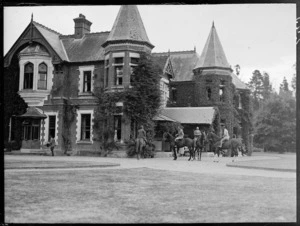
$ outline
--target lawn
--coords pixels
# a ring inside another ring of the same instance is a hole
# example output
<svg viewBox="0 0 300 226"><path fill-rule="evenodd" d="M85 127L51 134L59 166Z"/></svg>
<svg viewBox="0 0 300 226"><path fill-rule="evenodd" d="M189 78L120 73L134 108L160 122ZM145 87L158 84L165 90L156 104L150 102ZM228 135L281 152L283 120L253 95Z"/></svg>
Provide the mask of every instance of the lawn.
<svg viewBox="0 0 300 226"><path fill-rule="evenodd" d="M134 169L100 169L82 170L14 171L5 171L5 223L164 223L227 222L296 222L296 179L290 179L244 176L212 175L193 173L184 173L144 168L136 168Z"/></svg>
<svg viewBox="0 0 300 226"><path fill-rule="evenodd" d="M79 162L74 161L68 162L70 161L58 161L52 160L54 161L48 160L44 161L38 160L40 161L32 160L33 161L25 160L27 161L19 160L12 160L10 159L9 161L5 161L5 169L30 169L37 168L35 169L42 168L49 168L47 169L56 168L70 168L74 167L78 168L91 167L102 167L119 166L120 164L101 162L102 163L94 162L89 162L77 161Z"/></svg>

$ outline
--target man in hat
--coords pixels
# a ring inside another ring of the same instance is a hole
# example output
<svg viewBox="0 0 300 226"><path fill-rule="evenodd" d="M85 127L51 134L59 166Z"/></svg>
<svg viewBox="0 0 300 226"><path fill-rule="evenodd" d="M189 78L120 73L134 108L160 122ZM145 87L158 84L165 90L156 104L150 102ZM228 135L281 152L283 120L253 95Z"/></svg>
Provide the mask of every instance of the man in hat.
<svg viewBox="0 0 300 226"><path fill-rule="evenodd" d="M194 130L194 152L196 149L196 142L199 137L201 137L202 134L200 130L199 131L199 127L196 127L196 130Z"/></svg>
<svg viewBox="0 0 300 226"><path fill-rule="evenodd" d="M220 142L220 146L219 147L221 148L224 141L225 141L230 139L228 131L226 128L224 123L221 123L221 136L222 138Z"/></svg>

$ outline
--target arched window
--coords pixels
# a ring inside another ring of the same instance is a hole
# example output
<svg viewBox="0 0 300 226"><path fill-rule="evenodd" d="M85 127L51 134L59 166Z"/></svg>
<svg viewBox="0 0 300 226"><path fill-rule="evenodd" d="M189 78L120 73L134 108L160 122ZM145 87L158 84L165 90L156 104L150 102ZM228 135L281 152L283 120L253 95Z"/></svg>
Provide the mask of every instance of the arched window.
<svg viewBox="0 0 300 226"><path fill-rule="evenodd" d="M24 72L24 89L33 89L33 75L34 67L32 63L28 63L25 65Z"/></svg>
<svg viewBox="0 0 300 226"><path fill-rule="evenodd" d="M38 82L37 87L38 89L42 89L46 90L47 88L47 65L45 63L41 63L38 68Z"/></svg>

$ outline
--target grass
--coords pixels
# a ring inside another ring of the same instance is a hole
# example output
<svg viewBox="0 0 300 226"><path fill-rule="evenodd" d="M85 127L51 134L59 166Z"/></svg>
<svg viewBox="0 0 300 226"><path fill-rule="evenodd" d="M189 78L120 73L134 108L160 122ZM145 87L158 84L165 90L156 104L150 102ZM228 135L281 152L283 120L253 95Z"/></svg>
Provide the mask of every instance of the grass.
<svg viewBox="0 0 300 226"><path fill-rule="evenodd" d="M224 222L296 222L296 181L292 179L245 176L211 175L191 173L184 173L144 168L130 169L73 170L61 171L57 170L41 171L21 171L15 172L5 171L5 223L167 223Z"/></svg>
<svg viewBox="0 0 300 226"><path fill-rule="evenodd" d="M58 161L52 160L54 161L49 160L43 161L35 161L37 160L30 161L28 160L24 161L12 160L8 160L10 161L5 161L5 169L22 169L43 168L70 168L74 167L78 168L89 167L103 167L114 166L118 166L119 164L100 162L102 163L92 162L84 162L80 161L76 162L74 161L70 162L66 161Z"/></svg>

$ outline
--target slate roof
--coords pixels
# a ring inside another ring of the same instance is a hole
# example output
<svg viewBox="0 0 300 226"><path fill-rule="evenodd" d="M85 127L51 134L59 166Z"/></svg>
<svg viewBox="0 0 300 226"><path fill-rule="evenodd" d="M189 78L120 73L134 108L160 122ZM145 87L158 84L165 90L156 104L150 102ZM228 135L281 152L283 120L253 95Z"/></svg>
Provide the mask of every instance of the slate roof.
<svg viewBox="0 0 300 226"><path fill-rule="evenodd" d="M153 47L153 46L150 42L137 7L136 5L122 5L118 13L118 14L111 31L107 39L107 41L128 40L141 41L145 42L149 44Z"/></svg>
<svg viewBox="0 0 300 226"><path fill-rule="evenodd" d="M63 45L60 40L60 36L61 34L49 28L34 21L33 20L33 24L37 29L43 36L48 42L59 56L62 60L67 61L68 61L68 59L66 53L65 53Z"/></svg>
<svg viewBox="0 0 300 226"><path fill-rule="evenodd" d="M86 34L80 39L76 39L72 36L62 36L61 39L69 60L71 62L80 62L95 61L104 60L104 49L101 45L104 43L107 38L109 34L109 32L100 32L98 33L90 33Z"/></svg>
<svg viewBox="0 0 300 226"><path fill-rule="evenodd" d="M16 117L27 118L40 119L47 118L47 116L45 114L41 113L40 113L38 109L34 107L31 107L27 108L26 114L25 112L23 115L21 115Z"/></svg>
<svg viewBox="0 0 300 226"><path fill-rule="evenodd" d="M172 107L168 108L163 108L161 112L161 114L162 114L173 119L182 124L210 124L213 122L215 115L216 111L214 107Z"/></svg>
<svg viewBox="0 0 300 226"><path fill-rule="evenodd" d="M162 114L159 114L153 118L153 120L158 121L165 121L176 122L176 120L172 119L171 118L166 116Z"/></svg>
<svg viewBox="0 0 300 226"><path fill-rule="evenodd" d="M235 73L231 73L232 79L233 84L237 87L235 88L242 89L249 89L249 88L245 83L241 81Z"/></svg>
<svg viewBox="0 0 300 226"><path fill-rule="evenodd" d="M164 61L163 59L167 58L170 53L170 58L174 74L174 81L188 81L193 79L193 70L199 58L199 55L193 50L191 51L182 51L170 52L156 53L152 53L152 56L159 60L161 59L161 63L162 65Z"/></svg>
<svg viewBox="0 0 300 226"><path fill-rule="evenodd" d="M226 68L230 68L230 66L225 55L225 53L222 46L219 38L213 22L213 24L211 30L203 50L199 60L197 63L195 68L217 67Z"/></svg>
<svg viewBox="0 0 300 226"><path fill-rule="evenodd" d="M151 54L153 62L154 62L155 66L157 66L162 73L166 65L167 61L169 57L168 55L159 55L155 53L154 53L152 54Z"/></svg>

